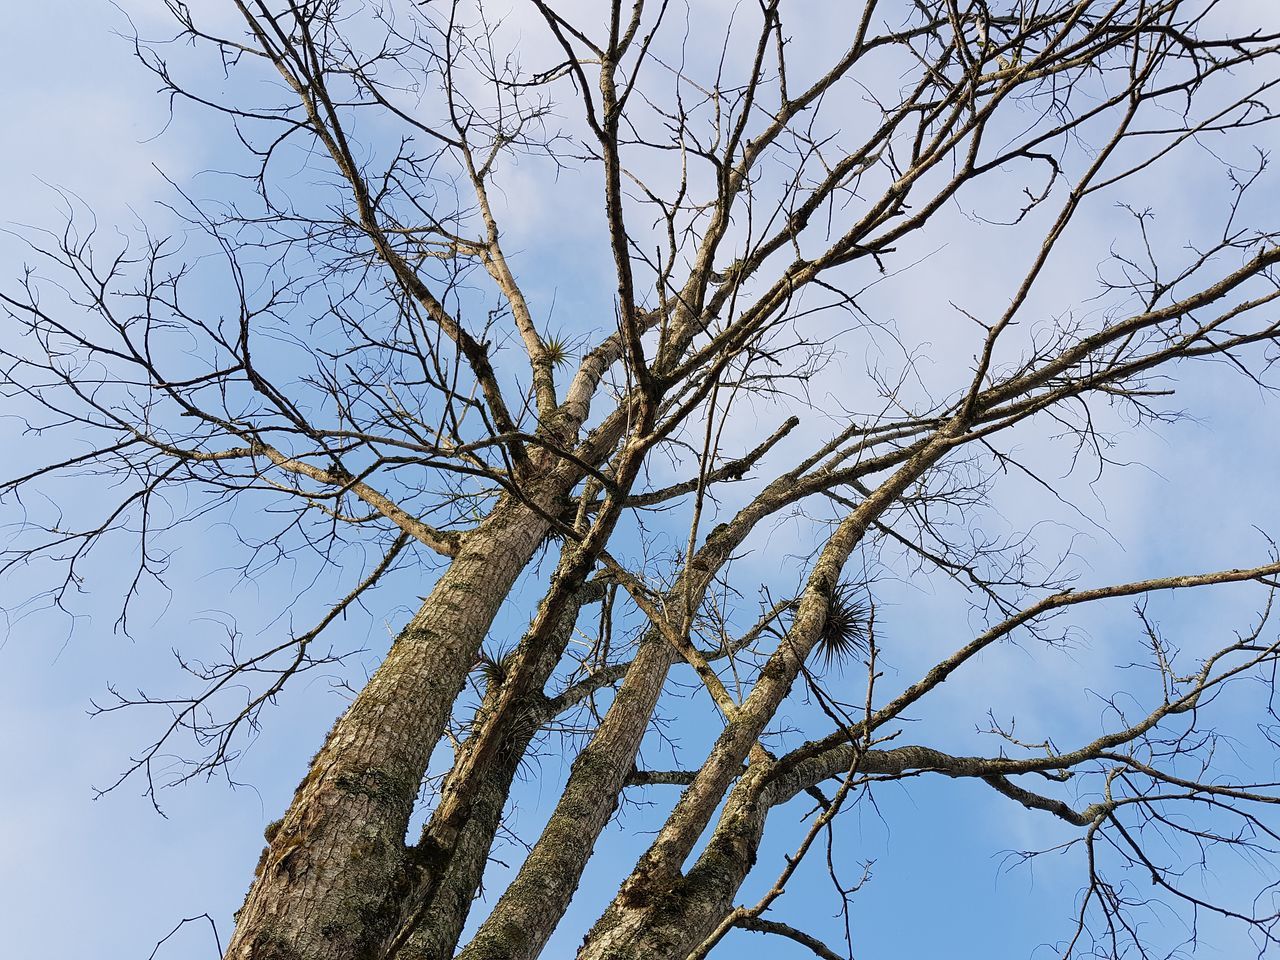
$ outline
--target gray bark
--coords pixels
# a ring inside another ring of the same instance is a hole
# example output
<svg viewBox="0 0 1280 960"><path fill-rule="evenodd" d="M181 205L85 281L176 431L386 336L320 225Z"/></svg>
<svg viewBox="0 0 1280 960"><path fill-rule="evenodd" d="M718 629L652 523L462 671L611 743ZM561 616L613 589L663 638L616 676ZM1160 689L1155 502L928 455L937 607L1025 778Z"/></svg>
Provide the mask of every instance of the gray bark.
<svg viewBox="0 0 1280 960"><path fill-rule="evenodd" d="M527 506L505 499L468 538L417 614L400 633L380 667L328 735L280 824L272 831L226 954L229 960L319 960L323 958L367 956L384 940L396 919L396 905L414 881L416 867L406 849L405 835L419 786L461 686L496 612L547 531L546 520Z"/></svg>
<svg viewBox="0 0 1280 960"><path fill-rule="evenodd" d="M617 799L634 767L639 748L671 667L679 660L679 654L657 629L649 630L612 704L589 743L575 760L565 789L549 822L522 867L471 942L459 953L459 960L533 960L538 957L566 911L602 830L617 807ZM699 604L713 576L762 520L802 491L791 474L771 483L730 522L711 531L696 560L668 593L669 608L686 601L686 585L693 576L692 604Z"/></svg>

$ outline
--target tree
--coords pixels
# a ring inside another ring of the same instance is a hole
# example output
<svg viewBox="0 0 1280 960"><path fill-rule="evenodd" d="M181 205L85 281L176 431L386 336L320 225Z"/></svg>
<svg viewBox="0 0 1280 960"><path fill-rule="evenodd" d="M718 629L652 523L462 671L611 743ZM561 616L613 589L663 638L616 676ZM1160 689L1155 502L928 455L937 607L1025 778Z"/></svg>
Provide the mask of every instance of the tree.
<svg viewBox="0 0 1280 960"><path fill-rule="evenodd" d="M1275 867L1275 784L1242 775L1225 745L1246 732L1273 749L1279 640L1268 620L1280 553L1264 545L1230 570L1165 572L1111 586L1075 585L1075 548L1026 526L990 534L1000 476L1022 477L1047 519L1067 485L1052 465L1116 470L1125 436L1179 421L1173 392L1218 360L1252 389L1274 389L1280 244L1252 198L1266 181L1265 151L1249 152L1275 118L1277 34L1232 22L1213 0L925 0L835 5L806 29L802 5L763 0L730 11L664 2L378 2L233 0L238 19L167 0L186 48L137 38L137 51L178 109L203 109L224 120L250 163L214 202L175 186L177 230L121 243L79 226L32 237L35 264L2 299L18 333L4 348L4 385L34 430L67 437L67 453L3 485L7 502L25 507L6 563L52 570L51 602L72 607L92 557L128 538L137 553L119 624L165 575L168 549L213 517L236 530L245 563L339 564L350 583L309 626L255 649L233 641L221 662L183 661L195 686L163 699L115 693L102 710L161 704L173 719L123 774L157 788L224 768L295 676L337 663L324 638L383 589L426 591L321 745L262 853L227 958L534 958L544 953L616 808L640 794L663 806L657 831L581 944L581 959L705 957L735 928L784 936L826 958L841 952L782 921L785 885L845 814L897 783L956 777L1068 826L1087 873L1060 954L1146 955L1140 913L1157 905L1238 920L1264 948L1280 941L1269 873L1241 900L1205 893L1191 875L1237 853ZM1038 664L1062 648L1080 611L1113 598L1133 598L1145 672L1106 697L1095 736L1050 731L1034 744L991 715L992 750L968 756L910 726L953 675L978 674L995 646L1018 641ZM554 810L488 912L463 935L522 770L558 731L570 771ZM966 591L971 632L906 683L882 671L911 618L879 602L891 579L952 580ZM930 280L929 248L954 221L1014 245L992 248L984 304L899 324L885 304ZM1155 229L1141 192L1161 166L1203 146L1230 190L1211 233L1172 238ZM1162 592L1254 583L1258 616L1233 636L1181 652L1151 612ZM548 245L579 227L586 266L511 245L508 225L560 177L594 198L594 221L582 228L546 211L531 236ZM1045 299L1074 226L1099 204L1119 204L1128 217L1094 281L1074 274L1075 302ZM715 724L706 747L681 770L645 766L645 743L695 724ZM807 544L800 558L769 573L742 561L783 524ZM767 825L813 814L784 863L755 863ZM555 320L554 292L594 284L599 312ZM102 516L62 492L106 475L119 494ZM202 751L174 774L164 760L184 738ZM769 874L762 897L741 896L752 868ZM846 907L857 887L833 865L832 879ZM1250 712L1243 723L1219 694L1230 688ZM933 336L957 347L926 364Z"/></svg>

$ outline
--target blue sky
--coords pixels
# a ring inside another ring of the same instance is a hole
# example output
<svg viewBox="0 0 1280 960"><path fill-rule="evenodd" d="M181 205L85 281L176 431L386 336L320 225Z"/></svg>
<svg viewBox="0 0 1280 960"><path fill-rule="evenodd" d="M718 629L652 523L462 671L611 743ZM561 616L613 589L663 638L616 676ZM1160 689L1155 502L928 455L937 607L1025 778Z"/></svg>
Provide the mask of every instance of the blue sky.
<svg viewBox="0 0 1280 960"><path fill-rule="evenodd" d="M0 587L8 624L0 645L0 766L11 773L0 787L0 929L6 955L113 960L142 959L180 919L208 912L225 940L262 845L262 828L278 816L344 699L330 674L300 678L231 771L238 786L214 779L161 793L165 817L157 815L135 781L95 801L93 788L111 783L164 717L136 710L91 719L85 711L109 683L160 692L182 682L169 649L204 649L220 642L230 609L246 637L267 637L282 627L275 599L292 591L314 598L344 581L332 570L313 588L305 570L279 566L248 581L226 567L227 529L189 527L175 548L170 597L151 594L130 638L116 633L110 557L99 568L74 622L21 603L39 587L40 571L19 571ZM1019 439L1024 455L1059 478L1060 488L1087 516L1051 503L1017 476L1000 481L994 529L1016 530L1048 515L1056 525L1041 532L1049 554L1077 530L1081 583L1094 584L1263 562L1267 544L1255 527L1280 537L1278 405L1220 365L1198 368L1179 385L1181 402L1196 418L1153 432L1114 425L1128 467L1062 476L1063 450L1034 431ZM131 60L121 13L107 3L50 0L15 8L0 39L0 78L9 148L0 155L0 220L55 227L62 213L55 185L80 196L104 227L167 219L155 201L173 199L164 177L181 183L230 161L227 129L182 111L171 124L153 78ZM908 956L1028 957L1065 934L1082 876L1078 857L1042 858L1032 868L1006 870L1005 852L1050 845L1067 831L973 784L934 779L889 787L845 818L838 844L847 879L873 860L873 879L854 901L855 943L861 960ZM1125 602L1078 614L1073 644L1061 652L1008 644L988 652L971 672L946 687L905 737L937 736L953 749L993 749L972 732L991 708L1033 734L1050 730L1066 744L1098 732L1098 697L1132 682L1117 666L1137 657L1139 636ZM921 240L929 281L872 294L875 305L926 346L924 366L939 385L960 374L965 332L956 321L940 322L950 301L978 310L1000 298L999 270L1021 254L1017 236L978 228L961 211L948 211L938 231ZM589 203L576 218L563 209L583 191L572 179L538 191L531 168L507 183L508 224L525 274L558 279L532 283L533 297L565 315L609 291L582 287L594 250ZM955 589L935 579L880 583L887 686L899 687L978 628ZM1153 206L1170 244L1214 222L1225 186L1196 151L1155 169L1134 201ZM630 857L642 848L674 791L650 808L628 809L605 837L570 916L547 955L566 956L612 893ZM1045 310L1078 305L1108 244L1128 227L1119 210L1101 202L1080 222L1043 293ZM1154 602L1166 629L1193 651L1248 621L1258 592L1226 589ZM422 586L402 579L364 621L354 617L336 643L365 650L338 677L356 682L371 667ZM782 902L780 915L838 939L835 904L817 860L803 869ZM569 762L552 751L531 765L517 795L519 827L532 832L554 802ZM777 576L779 556L805 554L811 532L794 523L774 530L740 566L763 582ZM779 812L746 895L768 886L799 835L800 801ZM726 446L744 448L786 414L767 405L738 415L726 433ZM0 448L27 463L65 441L21 435L18 420L0 417ZM207 925L193 923L165 946L159 957L215 957ZM1236 957L1249 945L1238 932L1207 920L1202 928L1202 956ZM804 955L784 944L740 933L723 951L783 957ZM686 760L708 739L711 713L694 714L676 732ZM0 236L0 284L17 275L25 255L17 239ZM158 3L125 5L144 34L163 27ZM817 390L835 392L864 359L854 356L828 371ZM1244 864L1220 871L1211 881L1224 889L1249 880ZM1242 0L1234 8L1245 19L1275 12L1264 0ZM1263 779L1278 758L1255 754L1238 759ZM1258 192L1261 204L1280 209L1273 183ZM560 227L551 246L537 243L550 219ZM216 195L216 178L195 178L203 196ZM811 443L827 425L806 421L804 435ZM1249 703L1241 702L1236 721L1247 731ZM1255 220L1275 222L1275 210L1253 210ZM519 611L499 628L519 630ZM654 767L672 762L653 747Z"/></svg>

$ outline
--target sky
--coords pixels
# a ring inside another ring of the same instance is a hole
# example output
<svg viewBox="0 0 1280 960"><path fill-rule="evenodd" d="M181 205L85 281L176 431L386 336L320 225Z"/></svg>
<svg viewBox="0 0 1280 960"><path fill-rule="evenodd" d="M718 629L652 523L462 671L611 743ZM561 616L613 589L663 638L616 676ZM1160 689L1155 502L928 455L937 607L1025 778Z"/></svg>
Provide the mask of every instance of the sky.
<svg viewBox="0 0 1280 960"><path fill-rule="evenodd" d="M270 822L277 818L345 698L333 675L305 677L289 692L224 780L199 781L160 794L160 815L134 779L100 797L165 719L143 710L88 716L110 684L159 692L180 681L171 649L211 649L233 627L256 639L281 628L273 601L291 590L320 595L342 583L341 571L329 571L313 586L305 571L282 565L247 580L226 564L227 530L188 530L173 554L169 595L151 594L129 637L116 632L111 564L89 585L73 622L24 601L42 588L40 570L16 570L0 587L0 766L10 774L0 779L0 945L8 956L140 960L185 918L209 915L224 945ZM9 10L0 46L7 149L0 153L0 220L16 229L58 227L69 195L94 212L102 234L166 220L175 182L214 196L234 146L225 129L183 110L171 119L153 77L132 61L121 9L95 0L47 0ZM1052 506L1016 475L1002 480L996 529L1017 530L1050 512L1057 526L1044 537L1050 547L1079 532L1081 583L1093 584L1262 562L1268 533L1280 537L1278 405L1223 367L1211 367L1180 384L1180 401L1195 417L1156 432L1116 427L1127 466L1059 478L1061 488L1083 511ZM1081 878L1079 863L1066 856L1011 870L1007 853L1051 844L1067 835L1059 826L967 783L921 781L895 788L847 817L838 852L851 876L870 860L872 879L854 901L855 940L861 960L906 956L1037 957L1066 930ZM1134 624L1123 603L1078 615L1071 647L1052 653L1009 645L984 655L974 679L947 686L922 724L953 730L955 745L987 743L971 733L989 704L1033 730L1096 733L1099 694L1129 682L1119 666L1136 656ZM871 293L869 301L925 346L925 366L945 383L964 338L947 305L982 310L1001 297L1000 267L1021 255L1016 235L977 230L964 210L950 210L928 241L928 282ZM541 184L535 167L512 173L504 202L521 269L532 275L535 303L569 317L595 294L577 288L602 255L591 247L590 204L571 217L563 205L582 203L580 183ZM879 584L885 622L887 683L903 684L975 626L955 591L936 581ZM608 834L549 956L566 956L612 893L629 856L644 848L661 810L626 809ZM1200 180L1207 166L1192 156L1153 168L1139 201L1157 209L1162 241L1171 244L1215 221L1224 185ZM1096 263L1129 222L1118 208L1099 204L1074 233L1043 294L1046 306L1080 303L1079 286L1096 282ZM1223 590L1158 601L1164 627L1192 649L1248 621L1257 593ZM532 831L553 805L569 763L552 751L535 762L517 791L517 824ZM404 601L391 599L339 639L349 649L365 648L339 679L358 680L405 616ZM784 900L793 918L837 938L834 901L816 865L803 869ZM766 887L798 836L798 806L780 815L743 897ZM36 460L62 441L22 433L20 420L0 408L0 445L18 465ZM780 555L801 557L809 542L803 525L791 525L742 563L765 579ZM218 952L208 922L188 923L158 949L157 957L213 958ZM746 449L784 415L768 406L744 412L730 424L725 443ZM1248 947L1238 932L1206 920L1200 956L1234 958ZM19 236L0 235L0 286L18 277L27 254ZM1060 471L1062 450L1030 432L1019 447L1030 460ZM160 3L130 0L123 5L143 33L161 31ZM711 728L695 719L677 732L684 758L695 756ZM816 383L818 392L837 390L858 358L843 358ZM1245 21L1275 14L1266 0L1239 0L1230 8ZM735 934L725 952L766 950L756 935ZM1228 888L1249 879L1243 864L1212 881ZM803 956L786 945L768 941L769 956ZM558 225L554 244L538 245L549 220ZM1241 763L1271 769L1277 758L1245 757ZM1269 184L1255 202L1276 206L1276 188ZM828 427L805 423L809 441ZM1258 140L1275 146L1278 134L1263 130ZM652 749L655 767L672 760Z"/></svg>

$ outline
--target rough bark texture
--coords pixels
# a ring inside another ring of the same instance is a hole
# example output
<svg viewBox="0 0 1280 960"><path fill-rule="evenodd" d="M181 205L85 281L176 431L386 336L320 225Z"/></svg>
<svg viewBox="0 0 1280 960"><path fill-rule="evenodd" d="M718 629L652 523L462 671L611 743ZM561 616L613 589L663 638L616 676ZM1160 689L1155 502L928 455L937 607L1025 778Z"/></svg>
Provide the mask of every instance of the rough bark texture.
<svg viewBox="0 0 1280 960"><path fill-rule="evenodd" d="M595 733L573 763L569 780L545 830L481 928L459 955L459 960L531 960L538 957L566 911L600 835L617 806L619 796L635 766L636 757L670 670L681 655L657 627L649 629L614 699ZM670 610L700 604L715 572L721 568L761 521L801 492L793 477L787 476L771 483L730 521L711 530L695 561L666 595Z"/></svg>
<svg viewBox="0 0 1280 960"><path fill-rule="evenodd" d="M541 690L567 647L582 605L599 599L603 593L598 584L583 587L562 612L551 642L538 651L530 692L514 710L498 715L502 678L493 678L475 717L473 735L461 745L460 756L475 748L488 724L501 724L500 743L492 761L482 769L467 811L465 821L439 874L406 899L385 955L420 960L448 956L454 952L484 873L510 790L536 733L548 717L547 701ZM533 655L527 635L510 659ZM423 827L420 845L429 849L431 821Z"/></svg>
<svg viewBox="0 0 1280 960"><path fill-rule="evenodd" d="M235 960L325 960L336 957L366 957L384 941L395 921L400 901L414 882L416 866L406 854L405 834L419 786L457 694L500 605L546 533L546 521L528 507L506 500L468 537L418 613L401 632L380 667L328 735L280 824L271 833L226 955Z"/></svg>
<svg viewBox="0 0 1280 960"><path fill-rule="evenodd" d="M538 956L566 910L598 838L617 805L617 799L626 780L675 655L668 642L653 633L646 638L624 682L591 741L573 762L568 783L547 825L524 864L472 941L459 953L459 960L521 960Z"/></svg>

